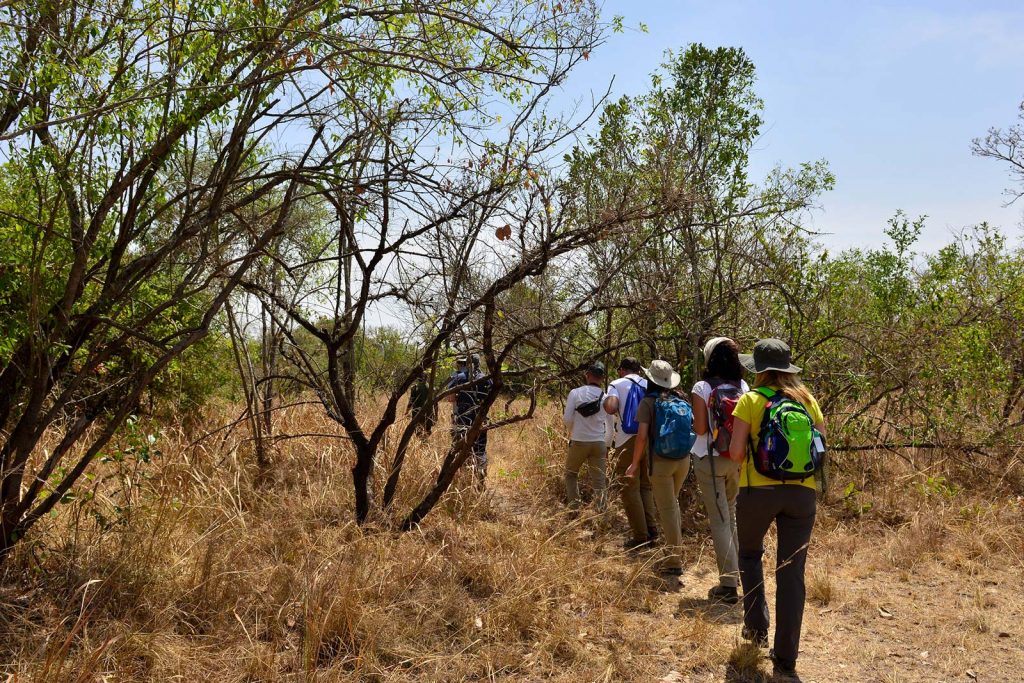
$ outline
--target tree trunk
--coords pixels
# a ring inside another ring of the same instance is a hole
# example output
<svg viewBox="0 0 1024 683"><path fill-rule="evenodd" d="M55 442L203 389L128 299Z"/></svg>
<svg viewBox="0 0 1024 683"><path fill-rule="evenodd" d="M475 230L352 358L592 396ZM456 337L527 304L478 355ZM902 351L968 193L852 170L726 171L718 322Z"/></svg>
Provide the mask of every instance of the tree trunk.
<svg viewBox="0 0 1024 683"><path fill-rule="evenodd" d="M370 507L370 497L369 488L374 456L374 448L370 446L356 446L356 462L352 469L353 483L354 488L356 520L359 525L364 524L368 518Z"/></svg>

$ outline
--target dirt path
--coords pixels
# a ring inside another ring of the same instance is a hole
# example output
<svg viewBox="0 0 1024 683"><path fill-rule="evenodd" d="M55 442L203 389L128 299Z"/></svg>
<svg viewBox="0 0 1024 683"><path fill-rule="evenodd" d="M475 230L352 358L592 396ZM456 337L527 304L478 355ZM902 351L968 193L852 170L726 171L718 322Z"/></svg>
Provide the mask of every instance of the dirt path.
<svg viewBox="0 0 1024 683"><path fill-rule="evenodd" d="M1024 681L1024 634L1020 575L989 570L966 578L937 561L909 572L866 570L860 555L817 554L812 551L808 568L809 600L806 608L799 666L801 679L806 682L856 681L892 683L950 681ZM715 639L734 655L748 648L738 639L742 618L741 606L709 605L705 591L716 582L716 571L706 549L694 545L699 561L684 574L679 590L663 589L650 620L664 624L687 618L709 625ZM768 680L751 671L738 671L724 662L712 670L693 672L685 660L665 672L664 683L687 681L749 681ZM773 602L774 584L769 578L769 600ZM823 604L821 593L832 592L827 604ZM763 660L758 667L762 673L771 669ZM827 565L829 574L827 585L822 577Z"/></svg>
<svg viewBox="0 0 1024 683"><path fill-rule="evenodd" d="M918 524L859 524L832 517L834 511L820 510L807 567L808 595L798 669L804 683L844 681L899 683L950 681L1000 683L1024 680L1024 567L1019 560L1024 550L990 538L979 540L975 527L958 526L961 513L952 512L941 524L923 514ZM678 589L662 583L652 572L653 556L628 556L620 550L626 527L614 504L609 522L572 531L585 543L598 543L598 553L621 564L623 573L634 572L650 589L650 603L617 617L637 621L652 642L664 669L660 680L666 683L709 681L769 681L770 663L762 659L753 666L739 670L729 662L753 651L741 640L742 607L708 604L706 591L718 581L706 523L698 520L686 536L687 570ZM511 495L497 491L494 503L503 516L525 519L535 512ZM774 547L771 533L765 544L769 603L774 605Z"/></svg>

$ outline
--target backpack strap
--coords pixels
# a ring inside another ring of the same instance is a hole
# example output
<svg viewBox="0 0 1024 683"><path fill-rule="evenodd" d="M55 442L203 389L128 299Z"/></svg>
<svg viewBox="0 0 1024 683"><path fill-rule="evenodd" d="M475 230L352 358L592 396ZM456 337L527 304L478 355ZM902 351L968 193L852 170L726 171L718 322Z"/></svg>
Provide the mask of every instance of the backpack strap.
<svg viewBox="0 0 1024 683"><path fill-rule="evenodd" d="M652 399L651 421L648 426L648 442L646 448L648 476L653 475L653 463L655 455L654 449L655 443L655 434L657 426L657 416L659 399L663 397L662 393L650 394ZM646 400L647 395L640 401Z"/></svg>

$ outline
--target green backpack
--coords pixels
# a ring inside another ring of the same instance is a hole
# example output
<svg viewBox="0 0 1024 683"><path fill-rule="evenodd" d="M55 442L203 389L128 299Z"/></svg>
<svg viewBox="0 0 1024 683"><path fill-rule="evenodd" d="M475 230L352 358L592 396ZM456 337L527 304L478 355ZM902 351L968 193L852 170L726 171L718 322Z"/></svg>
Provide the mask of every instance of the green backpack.
<svg viewBox="0 0 1024 683"><path fill-rule="evenodd" d="M767 402L761 423L757 443L752 447L751 458L758 473L768 478L781 481L804 480L815 475L823 466L825 454L824 435L814 427L814 422L805 406L781 393L766 387L758 387L755 391L765 397Z"/></svg>

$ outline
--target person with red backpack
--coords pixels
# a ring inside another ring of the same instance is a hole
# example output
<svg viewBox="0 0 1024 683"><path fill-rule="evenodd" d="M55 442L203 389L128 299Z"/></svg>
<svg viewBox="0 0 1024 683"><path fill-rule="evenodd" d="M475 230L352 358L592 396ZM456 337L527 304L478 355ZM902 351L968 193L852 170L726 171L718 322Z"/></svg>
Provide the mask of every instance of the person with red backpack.
<svg viewBox="0 0 1024 683"><path fill-rule="evenodd" d="M765 593L762 561L765 534L774 522L777 529L776 589L776 624L773 650L769 653L778 680L795 680L805 596L805 562L816 513L816 481L825 459L824 420L819 404L799 378L800 368L792 364L789 346L779 339L758 340L752 355L740 354L742 366L755 373L754 390L743 395L733 410L733 429L729 451L731 459L740 464L740 489L737 499L738 557L743 594L744 619L743 636L761 646L768 645L769 614Z"/></svg>
<svg viewBox="0 0 1024 683"><path fill-rule="evenodd" d="M706 342L703 348L705 363L703 378L693 385L691 399L694 415L694 431L697 436L693 450L692 465L709 521L719 574L719 583L708 591L708 600L735 605L738 601L739 570L737 551L736 500L739 489L739 466L728 458L733 426L733 411L740 397L750 389L743 379L737 344L727 337L715 337Z"/></svg>

